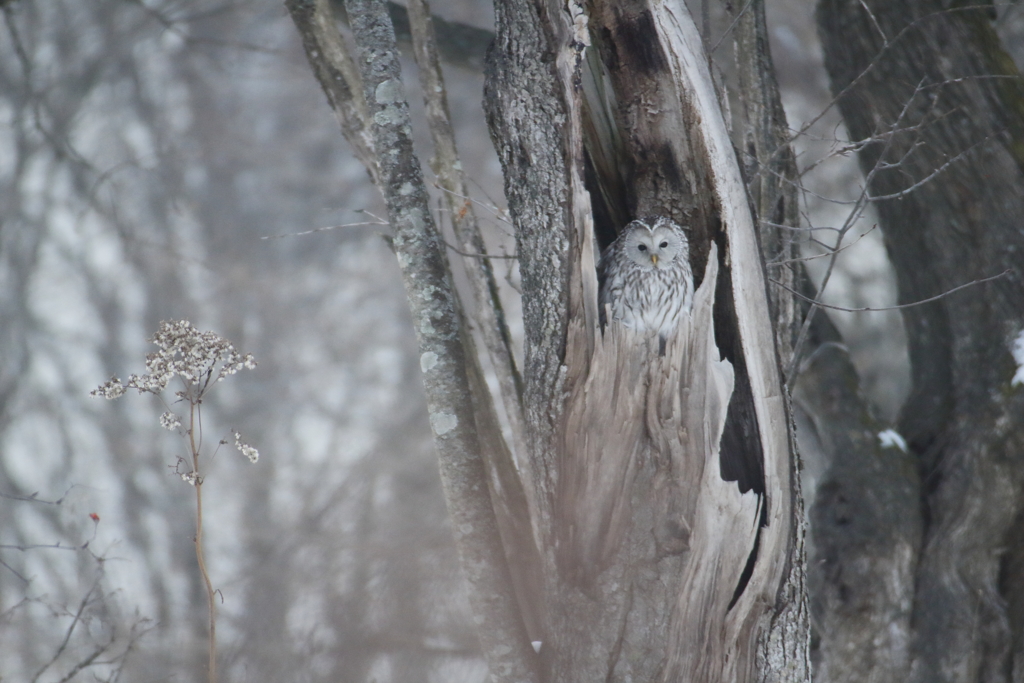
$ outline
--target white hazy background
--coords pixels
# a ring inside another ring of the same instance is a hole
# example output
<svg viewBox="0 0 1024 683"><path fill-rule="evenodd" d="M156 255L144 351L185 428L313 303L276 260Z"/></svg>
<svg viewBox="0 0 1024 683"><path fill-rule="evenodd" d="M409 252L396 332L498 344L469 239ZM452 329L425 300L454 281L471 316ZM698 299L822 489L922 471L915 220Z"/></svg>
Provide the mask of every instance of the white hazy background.
<svg viewBox="0 0 1024 683"><path fill-rule="evenodd" d="M382 201L346 145L302 52L296 32L280 0L117 3L100 0L23 0L4 4L0 43L0 679L39 680L205 681L206 595L194 563L194 492L172 470L185 445L157 423L163 405L133 392L113 402L88 396L105 379L143 372L148 339L163 319L185 319L228 338L260 364L220 384L203 408L206 454L222 438L228 440L205 465L206 552L213 582L223 595L218 624L222 680L247 682L480 681L485 679L444 509L421 392L417 355L396 265L378 226L343 227L298 237L264 238L372 220L362 210L383 217ZM822 112L830 98L808 0L769 0L772 46L792 128ZM482 74L452 66L446 73L453 116L490 245L513 253L511 230L486 207L503 208L500 172L482 117ZM907 389L906 353L898 313L834 314L854 354L867 391L883 416L893 418ZM896 302L893 277L877 229L844 253L824 300L845 306L885 306ZM817 197L845 200L855 197L863 180L855 160L840 156L806 176L805 227L840 226L849 207ZM795 142L804 168L841 146L845 133L834 110ZM490 29L493 11L485 0L448 0L433 9L446 18ZM233 429L261 451L255 466L231 447ZM507 281L515 330L514 262L501 261L496 268ZM412 64L404 72L414 117L422 108ZM1004 36L1018 46L1019 21L1005 11ZM430 159L429 137L419 130L419 157ZM715 53L728 71L729 39ZM869 213L857 223L861 233L874 224ZM729 24L716 14L716 37Z"/></svg>

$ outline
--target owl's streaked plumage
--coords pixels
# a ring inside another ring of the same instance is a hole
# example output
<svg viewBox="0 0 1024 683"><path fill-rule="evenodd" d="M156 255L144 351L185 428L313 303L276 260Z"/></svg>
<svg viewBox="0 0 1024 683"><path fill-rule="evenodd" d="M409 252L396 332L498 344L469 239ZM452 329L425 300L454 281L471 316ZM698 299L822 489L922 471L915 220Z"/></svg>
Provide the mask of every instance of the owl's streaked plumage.
<svg viewBox="0 0 1024 683"><path fill-rule="evenodd" d="M610 319L642 334L658 333L663 341L676 329L681 313L690 311L694 289L687 236L680 226L667 217L657 217L634 220L625 227L614 242L603 252L598 266L599 284L599 305L603 321L606 304L610 306Z"/></svg>

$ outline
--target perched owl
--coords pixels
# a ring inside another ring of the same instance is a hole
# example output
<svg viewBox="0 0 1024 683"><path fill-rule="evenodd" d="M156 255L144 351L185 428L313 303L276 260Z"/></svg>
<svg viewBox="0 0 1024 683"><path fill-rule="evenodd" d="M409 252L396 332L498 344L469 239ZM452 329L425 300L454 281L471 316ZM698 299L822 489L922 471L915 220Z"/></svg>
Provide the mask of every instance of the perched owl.
<svg viewBox="0 0 1024 683"><path fill-rule="evenodd" d="M598 267L599 285L599 304L602 321L604 321L606 305L610 306L610 319L643 334L658 333L663 342L675 330L681 313L690 311L693 294L693 282L687 237L682 228L666 216L634 220L625 227L616 239L602 254Z"/></svg>

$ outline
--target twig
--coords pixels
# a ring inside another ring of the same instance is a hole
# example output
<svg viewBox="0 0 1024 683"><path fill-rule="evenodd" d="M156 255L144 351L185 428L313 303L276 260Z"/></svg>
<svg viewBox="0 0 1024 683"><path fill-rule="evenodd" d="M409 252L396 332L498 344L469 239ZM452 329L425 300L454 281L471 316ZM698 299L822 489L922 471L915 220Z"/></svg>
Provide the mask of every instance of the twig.
<svg viewBox="0 0 1024 683"><path fill-rule="evenodd" d="M714 53L720 45L721 43L729 34L733 30L740 19L749 9L752 5L754 0L748 0L745 6L741 10L733 19L733 20L727 28L708 52L709 55Z"/></svg>
<svg viewBox="0 0 1024 683"><path fill-rule="evenodd" d="M825 253L777 261L770 261L765 264L769 266L781 266L799 262L805 262L821 258L830 256L835 253L839 253L855 245L861 240L877 228L877 223L871 228L860 235L852 242L839 248L826 247L830 250ZM816 243L821 244L821 243L814 239Z"/></svg>
<svg viewBox="0 0 1024 683"><path fill-rule="evenodd" d="M70 640L77 625L80 621L83 613L89 602L89 600L97 586L94 584L83 598L66 632L63 640L51 659L32 677L32 683L36 683L42 674L54 664L59 658L66 648Z"/></svg>
<svg viewBox="0 0 1024 683"><path fill-rule="evenodd" d="M957 161L964 157L983 143L991 139L991 136L986 136L953 157L922 179L901 191L887 195L869 196L870 201L875 202L902 198L936 177ZM890 167L895 167L895 164Z"/></svg>
<svg viewBox="0 0 1024 683"><path fill-rule="evenodd" d="M491 259L519 259L517 254L510 255L506 254L501 255L482 253L472 253L463 251L454 245L453 245L445 241L445 246L458 254L468 258Z"/></svg>
<svg viewBox="0 0 1024 683"><path fill-rule="evenodd" d="M12 500L28 502L35 502L47 505L53 505L57 506L61 505L71 490L77 487L77 484L69 487L61 497L56 500L52 501L45 500L38 498L38 491L27 496L12 494L0 493L0 498L4 498Z"/></svg>
<svg viewBox="0 0 1024 683"><path fill-rule="evenodd" d="M71 550L75 551L83 549L84 547L63 545L59 542L52 544L33 544L27 545L5 544L0 544L0 549L10 549L22 551L37 549L54 549Z"/></svg>
<svg viewBox="0 0 1024 683"><path fill-rule="evenodd" d="M296 233L289 233L265 236L260 237L261 240L266 240L305 236L322 232L352 227L373 226L387 226L387 222L381 222L372 221L368 222L360 222L323 227Z"/></svg>
<svg viewBox="0 0 1024 683"><path fill-rule="evenodd" d="M780 282L770 278L770 282L785 289L799 298L817 307L846 312L876 312L903 309L917 306L933 302L966 288L998 279L1008 275L1012 271L1008 269L998 274L986 278L974 280L946 291L938 295L910 303L883 307L873 307L849 308L827 304L818 300L808 297Z"/></svg>
<svg viewBox="0 0 1024 683"><path fill-rule="evenodd" d="M76 676L79 672L94 664L96 659L102 654L108 650L113 643L113 639L104 645L100 645L88 656L79 662L63 677L56 683L66 683Z"/></svg>
<svg viewBox="0 0 1024 683"><path fill-rule="evenodd" d="M828 103L814 118L806 122L776 149L761 168L768 168L770 162L779 154L790 147L795 140L805 135L820 120L844 97L866 77L882 59L886 52L917 26L927 20L946 13L965 12L990 9L990 5L980 4L960 7L953 7L926 14L915 19L906 25L887 43L879 51L867 66L840 91ZM1013 75L1000 75L980 76L954 79L924 87L938 87L951 83L978 78L996 77L1001 78L1021 78ZM921 89L920 84L914 95Z"/></svg>
<svg viewBox="0 0 1024 683"><path fill-rule="evenodd" d="M491 205L486 204L474 198L457 192L451 189L444 187L435 181L432 186L441 191L464 201L472 203L486 209L490 212L499 220L506 223L511 223L507 215L507 211L498 207L492 203Z"/></svg>
<svg viewBox="0 0 1024 683"><path fill-rule="evenodd" d="M837 237L836 250L840 246L845 235L862 212L868 200L868 189L880 168L877 164L867 175L864 185L854 207L847 217ZM786 377L790 380L795 379L795 375L798 365L800 354L818 309L816 305L812 303L801 326L797 339L793 347L792 357L786 371ZM907 114L924 81L922 78L913 94L908 100L892 125L889 130L897 130L902 120ZM838 258L838 252L833 250L818 292L825 291ZM879 156L881 160L894 143L895 136L889 136Z"/></svg>
<svg viewBox="0 0 1024 683"><path fill-rule="evenodd" d="M883 46L887 47L889 43L887 38L877 19L864 0L859 0L860 4L868 15L873 25L883 40Z"/></svg>
<svg viewBox="0 0 1024 683"><path fill-rule="evenodd" d="M30 580L12 567L6 562L0 559L0 565L6 568L10 571L24 583L28 584Z"/></svg>

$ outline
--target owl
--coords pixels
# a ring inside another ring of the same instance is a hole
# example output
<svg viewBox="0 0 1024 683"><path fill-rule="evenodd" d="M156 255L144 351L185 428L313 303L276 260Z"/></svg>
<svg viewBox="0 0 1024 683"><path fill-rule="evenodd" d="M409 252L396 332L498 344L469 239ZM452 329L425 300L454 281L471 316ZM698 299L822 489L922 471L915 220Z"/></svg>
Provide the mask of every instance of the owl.
<svg viewBox="0 0 1024 683"><path fill-rule="evenodd" d="M694 289L687 238L682 228L668 217L657 217L635 220L626 225L617 238L602 254L598 265L600 314L604 323L606 305L610 307L610 319L644 335L658 334L663 343L675 330L681 314L690 311Z"/></svg>

